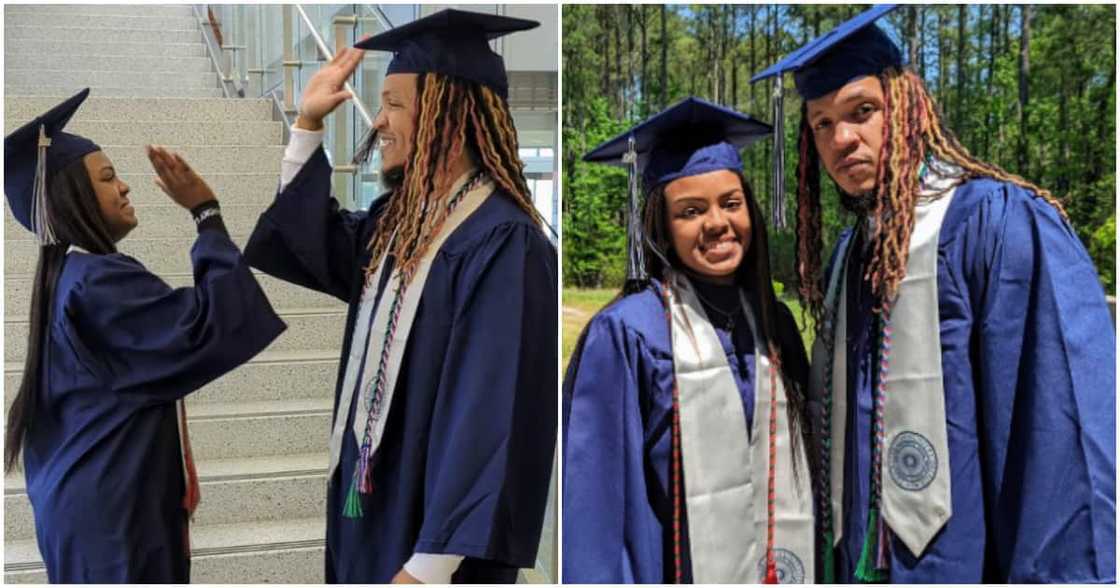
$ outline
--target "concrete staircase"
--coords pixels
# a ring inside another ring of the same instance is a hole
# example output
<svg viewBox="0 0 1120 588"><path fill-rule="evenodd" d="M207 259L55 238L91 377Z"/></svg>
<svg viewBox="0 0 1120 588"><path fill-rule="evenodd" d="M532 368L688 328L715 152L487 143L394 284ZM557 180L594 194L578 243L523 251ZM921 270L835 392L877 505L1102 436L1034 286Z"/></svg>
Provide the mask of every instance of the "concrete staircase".
<svg viewBox="0 0 1120 588"><path fill-rule="evenodd" d="M67 128L99 142L131 189L140 225L120 246L173 286L192 285L189 251L197 233L189 216L157 188L142 145L162 144L182 153L216 190L234 241L243 246L257 218L274 196L282 150L282 123L272 121L272 105L266 100L224 99L202 41L201 30L188 6L7 5L4 10L5 54L5 134L87 85L93 92ZM259 275L263 288L289 328L270 348L249 363L188 398L189 427L202 483L202 500L192 530L194 583L322 582L327 443L333 393L346 306L328 297ZM30 292L37 252L32 236L4 212L5 330L5 411L19 385L26 346ZM46 582L35 538L34 523L21 471L5 477L4 519L5 583Z"/></svg>

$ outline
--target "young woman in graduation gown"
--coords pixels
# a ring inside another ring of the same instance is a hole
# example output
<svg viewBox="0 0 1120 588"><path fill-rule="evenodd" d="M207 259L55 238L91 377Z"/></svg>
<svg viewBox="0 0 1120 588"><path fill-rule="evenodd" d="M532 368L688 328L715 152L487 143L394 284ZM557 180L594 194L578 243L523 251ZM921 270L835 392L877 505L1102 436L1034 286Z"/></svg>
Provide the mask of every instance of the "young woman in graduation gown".
<svg viewBox="0 0 1120 588"><path fill-rule="evenodd" d="M625 290L588 322L572 356L563 386L564 449L564 581L580 583L739 583L812 581L812 511L806 451L805 396L808 362L793 316L775 296L769 272L766 226L743 171L737 150L768 133L769 125L691 97L598 148L584 159L608 163L643 161L644 204L640 218L632 210L630 279Z"/></svg>
<svg viewBox="0 0 1120 588"><path fill-rule="evenodd" d="M134 258L119 252L116 244L138 224L127 186L96 143L61 130L88 95L88 88L5 138L5 188L11 214L36 235L40 248L31 301L29 338L22 381L9 413L5 457L9 471L22 455L28 495L33 509L39 548L51 583L185 583L190 581L188 519L199 500L198 478L190 448L182 399L260 352L284 330L223 225L215 195L181 157L155 147L148 152L160 189L193 214L199 233L191 252L195 286L173 289Z"/></svg>

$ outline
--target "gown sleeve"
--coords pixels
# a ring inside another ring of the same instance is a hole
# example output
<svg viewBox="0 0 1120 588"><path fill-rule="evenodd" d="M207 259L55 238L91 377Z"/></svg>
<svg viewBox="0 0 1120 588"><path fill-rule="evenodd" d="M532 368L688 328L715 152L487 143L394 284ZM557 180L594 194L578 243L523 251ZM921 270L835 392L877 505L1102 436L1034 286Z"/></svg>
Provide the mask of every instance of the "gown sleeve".
<svg viewBox="0 0 1120 588"><path fill-rule="evenodd" d="M998 577L1013 583L1114 583L1115 575L1115 332L1094 266L1074 232L1050 205L1019 188L1005 184L982 202L963 231L970 246L959 248L966 259L964 276L978 328L973 354L977 386L981 459L985 470L984 491ZM944 366L947 371L970 366Z"/></svg>
<svg viewBox="0 0 1120 588"><path fill-rule="evenodd" d="M366 244L363 239L369 213L345 211L331 195L332 169L326 157L324 149L320 146L288 185L278 194L274 203L261 215L245 249L245 256L251 266L283 280L333 296L349 303L356 277L360 275L356 267Z"/></svg>
<svg viewBox="0 0 1120 588"><path fill-rule="evenodd" d="M79 262L92 264L66 295L64 306L71 344L90 351L77 356L95 357L99 368L107 370L113 391L156 403L181 398L254 357L287 328L271 307L236 246L224 231L202 230L191 250L195 286L173 289L133 258L118 254L86 257Z"/></svg>
<svg viewBox="0 0 1120 588"><path fill-rule="evenodd" d="M512 222L499 225L479 238L478 244L463 251L455 295L456 308L448 310L452 323L430 428L440 433L427 439L424 515L415 552L456 554L518 567L533 567L543 523L557 435L557 295L555 250L537 228L526 223Z"/></svg>
<svg viewBox="0 0 1120 588"><path fill-rule="evenodd" d="M663 581L661 531L652 507L646 481L643 419L640 407L639 373L642 351L621 320L600 312L589 325L579 358L573 357L564 385L563 506L563 578L564 583L611 584Z"/></svg>

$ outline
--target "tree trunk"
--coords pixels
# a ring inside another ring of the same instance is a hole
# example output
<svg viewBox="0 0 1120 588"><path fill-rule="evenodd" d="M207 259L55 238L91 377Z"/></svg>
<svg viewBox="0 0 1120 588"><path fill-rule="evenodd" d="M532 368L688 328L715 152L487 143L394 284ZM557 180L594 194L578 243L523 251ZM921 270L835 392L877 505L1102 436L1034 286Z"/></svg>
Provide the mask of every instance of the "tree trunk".
<svg viewBox="0 0 1120 588"><path fill-rule="evenodd" d="M1020 6L1021 26L1021 31L1018 66L1019 74L1018 79L1019 101L1018 105L1019 129L1018 148L1017 152L1018 162L1018 173L1026 178L1029 174L1028 140L1027 142L1029 119L1027 112L1029 102L1029 60L1030 30L1033 8L1030 4Z"/></svg>
<svg viewBox="0 0 1120 588"><path fill-rule="evenodd" d="M966 91L967 79L965 67L967 40L966 36L967 22L967 6L961 3L958 7L958 30L956 51L957 55L957 62L955 102L954 115L951 119L954 123L954 130L962 139L966 130L964 106L963 99Z"/></svg>
<svg viewBox="0 0 1120 588"><path fill-rule="evenodd" d="M627 27L627 48L628 52L627 57L626 98L628 121L633 117L636 105L634 99L636 86L635 81L636 76L634 28L636 11L640 8L634 5L627 5L625 12L627 17L626 19Z"/></svg>
<svg viewBox="0 0 1120 588"><path fill-rule="evenodd" d="M918 10L917 6L912 5L907 7L906 11L907 41L909 52L909 62L912 66L916 67L919 61L918 17Z"/></svg>
<svg viewBox="0 0 1120 588"><path fill-rule="evenodd" d="M731 5L731 29L730 34L731 50L730 54L731 80L731 106L735 109L739 108L737 91L738 87L738 76L739 64L737 59L739 51L739 41L737 37L738 13L738 5Z"/></svg>
<svg viewBox="0 0 1120 588"><path fill-rule="evenodd" d="M615 5L615 18L613 18L615 29L615 80L618 85L615 89L615 100L617 100L615 113L619 119L625 118L626 114L626 97L624 93L626 85L623 79L623 28L620 22L619 7Z"/></svg>
<svg viewBox="0 0 1120 588"><path fill-rule="evenodd" d="M1108 68L1108 80L1099 94L1100 98L1097 104L1097 113L1095 118L1098 123L1097 132L1096 149L1092 150L1094 162L1090 170L1090 178L1094 183L1104 173L1111 168L1112 164L1106 157L1114 157L1114 153L1105 152L1104 147L1108 145L1109 136L1115 132L1113 122L1110 118L1110 98L1114 99L1115 93L1116 71L1114 60L1112 66ZM1115 36L1111 34L1112 40L1112 55L1116 56Z"/></svg>
<svg viewBox="0 0 1120 588"><path fill-rule="evenodd" d="M605 96L611 96L610 86L609 33L609 15L604 13L609 9L604 5L599 5L595 7L596 9L596 16L598 21L600 34L597 41L598 53L601 65L600 78L600 95Z"/></svg>
<svg viewBox="0 0 1120 588"><path fill-rule="evenodd" d="M947 74L947 68L945 67L946 57L946 43L944 9L943 7L937 7L938 55L938 77L937 90L938 100L944 107L948 107L946 92L946 85L945 81Z"/></svg>
<svg viewBox="0 0 1120 588"><path fill-rule="evenodd" d="M751 75L758 71L755 39L756 35L756 21L758 6L753 4L748 7L749 20L748 18L749 63ZM747 111L752 114L757 113L756 102L756 84L751 83L749 86L749 102ZM748 171L754 171L755 165L755 154L756 149L749 149L747 152L747 159Z"/></svg>
<svg viewBox="0 0 1120 588"><path fill-rule="evenodd" d="M995 58L997 50L999 6L993 5L991 9L991 17L989 31L989 55L986 88L986 94L990 99L994 97ZM993 129L993 106L990 102L986 110L985 131L983 135L983 157L992 162L991 138Z"/></svg>
<svg viewBox="0 0 1120 588"><path fill-rule="evenodd" d="M1058 171L1056 186L1058 194L1066 194L1069 189L1069 176L1068 171L1071 164L1069 153L1069 124L1067 100L1067 72L1069 68L1059 67L1059 92L1058 101L1059 119L1058 130L1060 161L1056 167Z"/></svg>
<svg viewBox="0 0 1120 588"><path fill-rule="evenodd" d="M665 4L660 5L661 43L661 53L660 86L660 109L664 109L668 104L668 97L667 52L669 37L667 27L667 8Z"/></svg>
<svg viewBox="0 0 1120 588"><path fill-rule="evenodd" d="M748 33L750 58L749 56L750 70L753 75L757 70L755 37L756 35L756 14L758 9L758 5L750 5L749 10ZM749 89L749 103L748 110L753 113L756 108L756 97L755 88L756 84L750 84Z"/></svg>
<svg viewBox="0 0 1120 588"><path fill-rule="evenodd" d="M926 7L921 7L918 11L919 33L919 62L913 65L917 68L918 75L925 81L926 77L925 49L926 39Z"/></svg>
<svg viewBox="0 0 1120 588"><path fill-rule="evenodd" d="M649 96L648 93L648 47L647 43L648 25L648 12L644 6L638 8L640 16L639 23L640 28L641 60L640 84L641 104L640 115L644 120L648 115Z"/></svg>

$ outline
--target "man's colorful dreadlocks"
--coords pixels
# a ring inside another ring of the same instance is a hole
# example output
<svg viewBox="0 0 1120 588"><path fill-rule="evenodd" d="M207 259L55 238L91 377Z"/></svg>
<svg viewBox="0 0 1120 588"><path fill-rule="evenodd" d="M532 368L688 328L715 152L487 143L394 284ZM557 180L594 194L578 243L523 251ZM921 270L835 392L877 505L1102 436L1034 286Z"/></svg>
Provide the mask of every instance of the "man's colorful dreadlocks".
<svg viewBox="0 0 1120 588"><path fill-rule="evenodd" d="M871 238L871 258L865 277L871 281L873 292L880 301L893 299L905 274L911 233L914 225L914 212L920 190L919 172L928 154L963 170L960 181L981 177L988 177L1018 185L1034 192L1057 209L1064 218L1068 218L1060 200L1046 190L1018 176L971 156L944 124L938 108L920 78L909 69L889 68L878 76L884 90L886 116L877 180L869 215L873 221L874 233ZM821 226L820 183L820 166L806 107L803 102L799 141L798 190L798 213L796 263L799 276L799 296L812 317L820 324L823 312L821 252L823 247Z"/></svg>
<svg viewBox="0 0 1120 588"><path fill-rule="evenodd" d="M438 73L425 73L417 79L419 102L415 147L404 167L404 183L392 197L385 213L379 217L370 245L372 257L367 273L375 271L377 263L387 248L406 277L410 277L448 215L447 206L437 206L450 196L449 191L456 178L452 177L451 165L469 148L480 167L523 210L540 225L542 220L532 202L532 196L522 172L523 165L518 155L517 135L507 103L487 86ZM398 238L389 243L395 230Z"/></svg>

